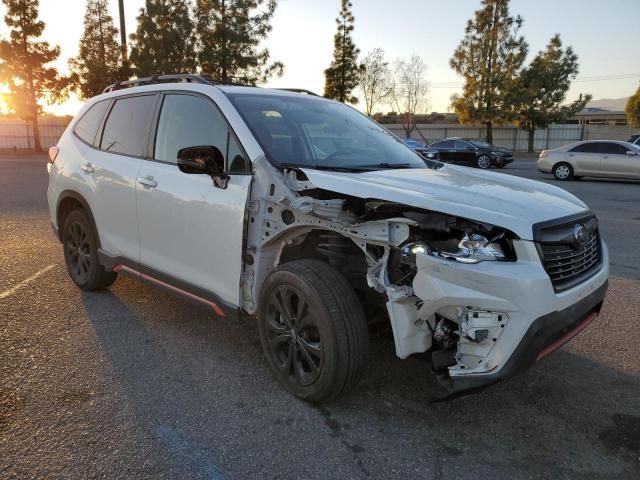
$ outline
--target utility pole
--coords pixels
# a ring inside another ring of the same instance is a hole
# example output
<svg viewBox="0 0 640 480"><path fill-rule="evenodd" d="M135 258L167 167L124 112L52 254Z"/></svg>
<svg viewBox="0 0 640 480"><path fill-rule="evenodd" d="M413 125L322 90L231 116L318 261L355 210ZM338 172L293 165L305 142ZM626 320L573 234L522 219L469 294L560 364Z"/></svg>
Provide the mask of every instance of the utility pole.
<svg viewBox="0 0 640 480"><path fill-rule="evenodd" d="M121 48L122 64L125 65L127 64L127 42L125 22L124 7L124 0L119 0L119 10L120 28L121 44Z"/></svg>

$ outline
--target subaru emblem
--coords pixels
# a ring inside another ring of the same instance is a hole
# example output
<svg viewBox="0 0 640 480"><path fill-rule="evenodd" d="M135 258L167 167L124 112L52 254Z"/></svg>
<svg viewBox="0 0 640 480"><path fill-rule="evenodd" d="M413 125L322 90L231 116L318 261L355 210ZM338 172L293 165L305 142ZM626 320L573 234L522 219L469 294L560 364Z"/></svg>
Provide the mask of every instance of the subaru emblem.
<svg viewBox="0 0 640 480"><path fill-rule="evenodd" d="M588 232L586 227L582 224L575 224L572 229L573 237L577 244L583 245L587 242L588 238Z"/></svg>

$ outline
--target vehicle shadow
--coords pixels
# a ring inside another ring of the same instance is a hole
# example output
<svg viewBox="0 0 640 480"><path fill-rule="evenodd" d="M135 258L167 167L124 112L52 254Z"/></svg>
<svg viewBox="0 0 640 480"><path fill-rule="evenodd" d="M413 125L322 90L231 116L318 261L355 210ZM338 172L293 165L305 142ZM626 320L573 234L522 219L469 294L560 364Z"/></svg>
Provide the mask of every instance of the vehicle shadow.
<svg viewBox="0 0 640 480"><path fill-rule="evenodd" d="M303 478L357 478L376 477L435 478L452 475L477 478L556 477L633 477L640 473L640 379L563 351L548 358L527 373L479 393L438 404L431 401L440 390L427 362L417 359L400 360L395 357L392 338L387 334L373 335L370 367L356 389L339 402L324 406L312 406L296 399L279 388L264 361L255 325L249 320L220 319L196 307L127 279L120 279L108 293L83 294L82 303L118 383L123 386L134 417L161 459L169 460L174 470L164 470L167 476Z"/></svg>

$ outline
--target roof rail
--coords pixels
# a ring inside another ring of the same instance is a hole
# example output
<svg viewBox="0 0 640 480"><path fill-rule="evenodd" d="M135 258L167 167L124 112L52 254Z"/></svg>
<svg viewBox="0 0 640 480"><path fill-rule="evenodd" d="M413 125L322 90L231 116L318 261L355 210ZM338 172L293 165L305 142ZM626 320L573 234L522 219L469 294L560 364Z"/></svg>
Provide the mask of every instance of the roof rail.
<svg viewBox="0 0 640 480"><path fill-rule="evenodd" d="M296 93L301 93L313 96L321 97L317 94L316 93L309 90L297 88L279 88L276 90L288 91Z"/></svg>
<svg viewBox="0 0 640 480"><path fill-rule="evenodd" d="M168 75L154 75L150 77L141 78L125 81L117 82L107 87L102 92L106 93L127 88L146 85L151 85L165 83L193 83L213 85L214 83L199 75L187 74L172 74Z"/></svg>

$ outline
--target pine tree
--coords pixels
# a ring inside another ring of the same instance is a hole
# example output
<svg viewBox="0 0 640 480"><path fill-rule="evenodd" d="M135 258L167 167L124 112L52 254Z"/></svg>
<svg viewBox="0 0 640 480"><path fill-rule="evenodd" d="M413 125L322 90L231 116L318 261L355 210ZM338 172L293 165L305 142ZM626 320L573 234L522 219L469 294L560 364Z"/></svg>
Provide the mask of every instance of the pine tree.
<svg viewBox="0 0 640 480"><path fill-rule="evenodd" d="M77 78L78 88L81 97L85 99L100 94L106 86L120 80L126 75L122 65L118 32L114 24L113 18L108 13L108 0L88 0L84 20L84 31L80 44L78 57L70 60L70 67Z"/></svg>
<svg viewBox="0 0 640 480"><path fill-rule="evenodd" d="M190 4L185 0L146 0L145 7L141 9L137 21L137 31L131 35L131 51L129 59L134 73L138 78L157 74L194 73L196 68L194 24L190 14Z"/></svg>
<svg viewBox="0 0 640 480"><path fill-rule="evenodd" d="M473 123L480 122L485 124L487 141L492 143L492 127L495 122L511 120L513 106L509 104L511 90L527 54L528 46L523 37L518 34L523 21L520 16L512 17L509 12L509 0L483 0L481 8L475 12L475 18L468 21L463 39L455 51L450 61L451 67L466 80L462 95L452 95L452 105L462 123Z"/></svg>
<svg viewBox="0 0 640 480"><path fill-rule="evenodd" d="M269 50L261 47L261 42L266 39L272 28L270 23L278 3L274 0L196 0L195 14L198 43L198 59L202 73L220 80L251 84L265 83L272 75L282 76L283 64L277 61L271 63Z"/></svg>
<svg viewBox="0 0 640 480"><path fill-rule="evenodd" d="M630 96L627 102L625 109L629 125L633 127L640 127L640 86L634 95Z"/></svg>
<svg viewBox="0 0 640 480"><path fill-rule="evenodd" d="M21 118L32 123L35 151L42 151L39 132L38 117L42 109L38 102L57 103L67 98L70 81L69 77L61 77L56 69L46 65L58 58L60 51L59 47L50 47L48 42L37 40L41 35L45 27L44 22L38 20L39 0L2 0L8 9L4 19L11 31L9 40L0 40L0 81L8 85L10 92L8 96L9 107Z"/></svg>
<svg viewBox="0 0 640 480"><path fill-rule="evenodd" d="M528 151L533 152L535 129L548 127L552 123L560 123L584 108L591 99L591 95L587 95L567 105L563 104L571 84L571 80L576 77L578 70L578 58L570 46L563 50L560 35L554 35L544 51L539 52L528 67L524 69L515 85L513 102L516 106L516 112L523 128L528 131Z"/></svg>
<svg viewBox="0 0 640 480"><path fill-rule="evenodd" d="M337 26L337 31L334 37L334 51L332 63L325 71L325 78L324 97L354 104L358 102L357 97L352 94L353 89L359 84L360 70L357 61L359 50L353 42L352 33L354 29L354 17L352 13L352 3L348 0L342 0L342 7L336 20Z"/></svg>

